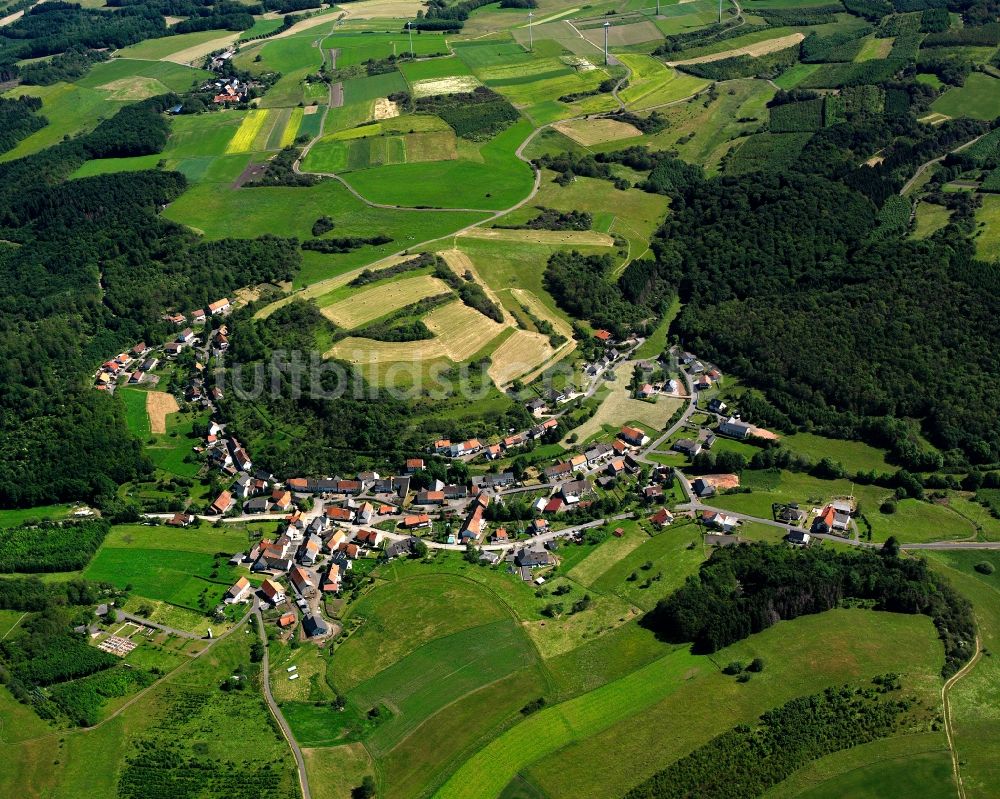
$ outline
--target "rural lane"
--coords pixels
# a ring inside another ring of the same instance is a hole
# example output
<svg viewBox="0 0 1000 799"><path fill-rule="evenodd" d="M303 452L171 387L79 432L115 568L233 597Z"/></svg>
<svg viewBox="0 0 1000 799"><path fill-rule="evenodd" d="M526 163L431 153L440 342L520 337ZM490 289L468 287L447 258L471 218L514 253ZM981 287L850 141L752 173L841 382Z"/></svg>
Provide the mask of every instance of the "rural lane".
<svg viewBox="0 0 1000 799"><path fill-rule="evenodd" d="M271 712L279 726L291 750L296 761L302 795L302 799L311 799L308 777L302 751L284 716L274 699L271 691L269 673L269 655L263 618L258 604L255 600L253 611L257 624L260 637L264 644L264 655L261 663L262 671L262 682L265 699Z"/></svg>
<svg viewBox="0 0 1000 799"><path fill-rule="evenodd" d="M944 160L948 155L958 153L971 146L981 139L986 134L982 134L943 155L928 161L920 165L914 174L903 186L899 191L899 195L905 196L910 189L929 167Z"/></svg>

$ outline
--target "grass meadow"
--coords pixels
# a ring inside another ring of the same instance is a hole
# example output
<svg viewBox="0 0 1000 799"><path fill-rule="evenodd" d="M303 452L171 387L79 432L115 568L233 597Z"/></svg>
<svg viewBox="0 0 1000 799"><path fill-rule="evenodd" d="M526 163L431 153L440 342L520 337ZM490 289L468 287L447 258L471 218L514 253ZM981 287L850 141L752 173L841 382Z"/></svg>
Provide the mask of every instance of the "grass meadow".
<svg viewBox="0 0 1000 799"><path fill-rule="evenodd" d="M932 111L953 117L966 116L978 119L990 120L1000 115L1000 79L984 73L974 72L967 77L965 86L950 88L930 105Z"/></svg>

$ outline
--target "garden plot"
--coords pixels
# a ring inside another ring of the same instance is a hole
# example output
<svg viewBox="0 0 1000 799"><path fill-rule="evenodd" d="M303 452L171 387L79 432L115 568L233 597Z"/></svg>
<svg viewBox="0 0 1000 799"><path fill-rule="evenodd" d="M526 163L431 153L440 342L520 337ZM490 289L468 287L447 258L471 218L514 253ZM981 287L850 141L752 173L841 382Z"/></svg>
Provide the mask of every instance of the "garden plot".
<svg viewBox="0 0 1000 799"><path fill-rule="evenodd" d="M412 84L412 93L415 98L470 92L483 84L474 76L464 75L441 78L428 79L417 81Z"/></svg>
<svg viewBox="0 0 1000 799"><path fill-rule="evenodd" d="M339 326L352 329L425 298L449 292L449 288L442 280L428 275L415 276L361 291L346 299L321 309L323 315Z"/></svg>
<svg viewBox="0 0 1000 799"><path fill-rule="evenodd" d="M559 122L552 125L553 128L571 139L584 146L589 146L600 143L643 136L641 131L633 125L612 119L592 118Z"/></svg>

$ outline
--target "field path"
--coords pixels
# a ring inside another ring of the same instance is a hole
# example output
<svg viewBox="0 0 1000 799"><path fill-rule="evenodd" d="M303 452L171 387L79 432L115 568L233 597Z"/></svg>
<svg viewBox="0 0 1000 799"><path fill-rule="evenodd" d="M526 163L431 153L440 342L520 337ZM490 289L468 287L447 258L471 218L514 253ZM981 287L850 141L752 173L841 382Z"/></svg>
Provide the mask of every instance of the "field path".
<svg viewBox="0 0 1000 799"><path fill-rule="evenodd" d="M27 8L8 15L0 19L0 28L11 24L22 18L25 14L36 6L45 1L46 0L39 0Z"/></svg>
<svg viewBox="0 0 1000 799"><path fill-rule="evenodd" d="M966 792L960 768L960 763L954 743L953 723L949 695L950 690L958 680L967 675L975 666L981 657L982 653L978 632L975 641L975 654L962 668L946 681L942 688L942 697L945 725L945 730L952 762L952 767L956 784L958 799L966 799Z"/></svg>
<svg viewBox="0 0 1000 799"><path fill-rule="evenodd" d="M302 751L280 709L274 699L270 688L268 648L265 643L263 659L261 663L262 673L262 682L265 699L289 746L296 761L300 786L302 794L302 799L311 799L308 776ZM253 612L261 639L267 641L263 619L259 606L255 600Z"/></svg>

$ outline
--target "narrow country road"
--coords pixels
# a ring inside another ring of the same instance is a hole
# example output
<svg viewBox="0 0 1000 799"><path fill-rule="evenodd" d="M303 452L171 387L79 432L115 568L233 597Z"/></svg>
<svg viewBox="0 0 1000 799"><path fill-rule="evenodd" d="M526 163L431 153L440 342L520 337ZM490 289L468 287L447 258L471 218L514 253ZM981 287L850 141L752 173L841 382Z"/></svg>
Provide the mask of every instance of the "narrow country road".
<svg viewBox="0 0 1000 799"><path fill-rule="evenodd" d="M966 793L960 767L960 761L954 743L953 721L951 716L950 691L956 682L969 673L975 666L981 657L982 653L980 638L977 632L975 643L975 652L972 658L957 672L945 682L941 691L945 726L945 730L951 756L953 773L956 783L958 799L966 799Z"/></svg>
<svg viewBox="0 0 1000 799"><path fill-rule="evenodd" d="M258 604L255 602L253 613L256 619L260 637L264 644L264 655L261 663L262 671L262 682L265 698L269 708L291 749L297 765L299 780L303 799L311 799L308 777L303 755L299 745L280 709L274 699L270 688L269 669L269 656L263 618Z"/></svg>
<svg viewBox="0 0 1000 799"><path fill-rule="evenodd" d="M942 162L948 155L957 153L971 146L981 139L985 133L965 143L943 155L925 162L919 166L914 174L904 185L899 192L900 196L905 196L926 170L935 164Z"/></svg>
<svg viewBox="0 0 1000 799"><path fill-rule="evenodd" d="M689 392L688 404L679 420L648 445L639 455L637 459L646 463L655 463L650 459L649 454L657 449L684 425L697 409L698 392L689 373L682 368L681 372Z"/></svg>

